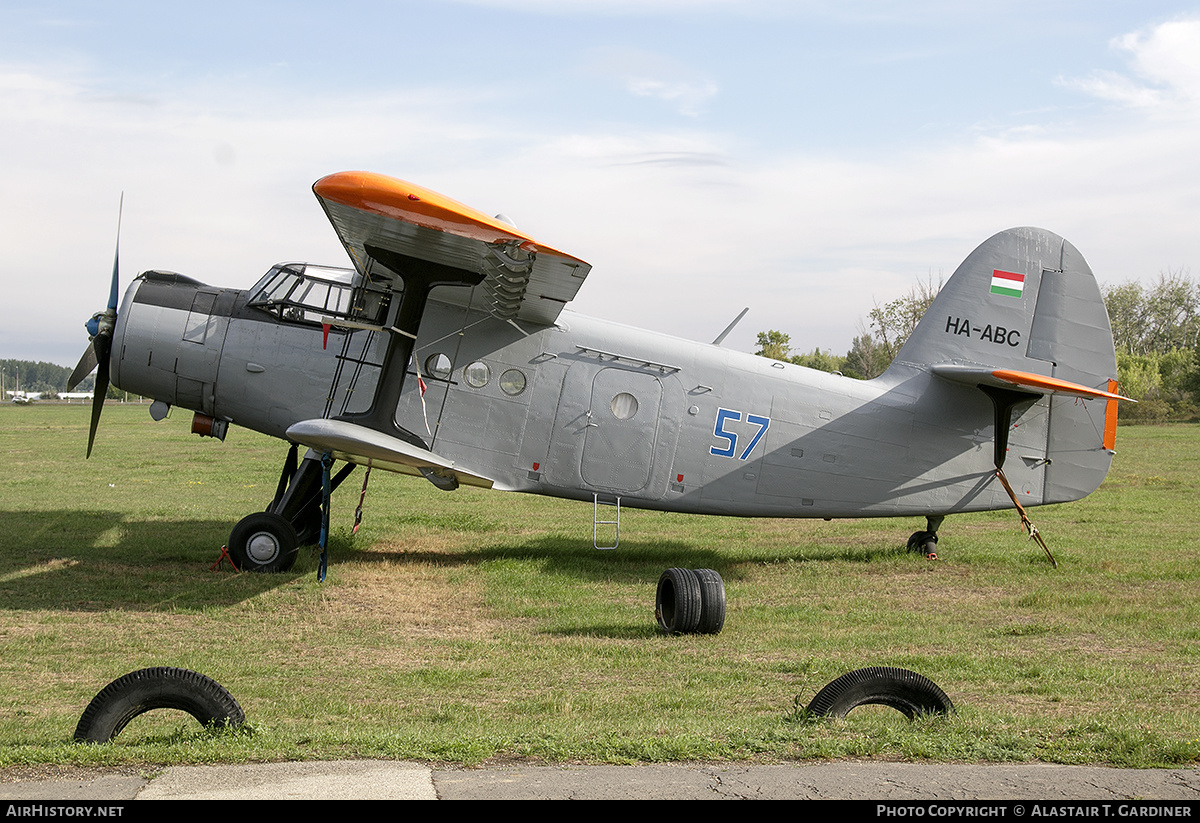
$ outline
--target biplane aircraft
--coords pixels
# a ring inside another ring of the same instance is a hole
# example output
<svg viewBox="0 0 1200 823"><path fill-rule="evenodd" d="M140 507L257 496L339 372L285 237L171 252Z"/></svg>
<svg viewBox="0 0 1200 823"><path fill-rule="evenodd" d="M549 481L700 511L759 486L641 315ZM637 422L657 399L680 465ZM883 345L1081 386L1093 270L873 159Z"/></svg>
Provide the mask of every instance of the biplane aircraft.
<svg viewBox="0 0 1200 823"><path fill-rule="evenodd" d="M312 188L353 263L347 269L293 262L275 265L249 290L218 288L169 271L146 271L131 283L118 310L118 275L115 261L108 307L88 324L92 339L73 382L100 365L87 449L90 456L107 383L155 400L150 413L159 420L171 406L194 411L193 432L223 439L230 423L265 433L290 443L274 500L233 527L227 548L239 569L282 572L293 564L298 546L326 536L329 494L355 465L423 476L442 490L468 485L591 501L594 524L616 525L621 506L701 514L787 518L925 517L908 547L932 554L944 515L1016 507L1033 536L1024 507L1075 500L1092 492L1105 477L1113 454L1117 403L1114 341L1097 282L1081 254L1061 237L1035 227L1003 231L980 245L951 276L886 373L867 382L670 336L576 314L567 307L589 275L588 263L525 235L502 217L490 217L427 189L372 173L344 171L318 180ZM693 586L685 574L673 576L659 599L681 596L671 586ZM593 531L596 548L612 548L619 539L619 524L610 543Z"/></svg>

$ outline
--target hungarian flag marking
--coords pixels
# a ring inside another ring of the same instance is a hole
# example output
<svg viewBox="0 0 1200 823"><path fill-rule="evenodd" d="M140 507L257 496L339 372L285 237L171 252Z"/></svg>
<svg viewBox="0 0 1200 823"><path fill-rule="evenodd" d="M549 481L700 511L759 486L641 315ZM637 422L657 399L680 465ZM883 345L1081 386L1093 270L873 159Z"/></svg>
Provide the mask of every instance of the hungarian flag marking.
<svg viewBox="0 0 1200 823"><path fill-rule="evenodd" d="M1026 275L998 270L994 270L991 279L990 293L1014 297L1022 297L1025 279Z"/></svg>

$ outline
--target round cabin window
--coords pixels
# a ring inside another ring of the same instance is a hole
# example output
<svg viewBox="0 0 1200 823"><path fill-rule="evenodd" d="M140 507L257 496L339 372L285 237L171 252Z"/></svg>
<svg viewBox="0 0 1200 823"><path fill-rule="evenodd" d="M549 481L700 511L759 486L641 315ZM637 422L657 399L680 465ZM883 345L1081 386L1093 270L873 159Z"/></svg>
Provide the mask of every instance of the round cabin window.
<svg viewBox="0 0 1200 823"><path fill-rule="evenodd" d="M638 400L631 394L626 392L622 392L613 397L611 404L611 409L613 414L617 419L624 420L630 419L636 415L638 408Z"/></svg>
<svg viewBox="0 0 1200 823"><path fill-rule="evenodd" d="M501 390L507 395L516 397L521 394L526 388L526 377L522 372L516 369L509 369L502 374L499 383Z"/></svg>
<svg viewBox="0 0 1200 823"><path fill-rule="evenodd" d="M452 370L452 364L449 357L443 353L436 353L429 356L425 362L425 371L428 376L434 379L441 380L445 380L449 378Z"/></svg>
<svg viewBox="0 0 1200 823"><path fill-rule="evenodd" d="M487 384L490 378L490 370L486 363L479 361L475 361L464 368L463 375L464 381L469 385L475 388L481 388Z"/></svg>

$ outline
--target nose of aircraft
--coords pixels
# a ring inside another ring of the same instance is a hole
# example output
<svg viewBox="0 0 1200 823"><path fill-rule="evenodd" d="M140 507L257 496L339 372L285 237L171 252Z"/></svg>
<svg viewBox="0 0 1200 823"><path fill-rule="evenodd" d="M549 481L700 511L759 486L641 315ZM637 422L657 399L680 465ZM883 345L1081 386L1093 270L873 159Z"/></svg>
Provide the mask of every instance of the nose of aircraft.
<svg viewBox="0 0 1200 823"><path fill-rule="evenodd" d="M121 213L123 209L123 198L122 194L118 215L117 242L112 272L109 298L106 310L95 314L85 325L91 339L87 348L81 357L68 382L68 391L72 390L94 369L98 369L94 391L87 452L87 458L91 454L100 416L110 380L110 359L113 335L116 324L119 293L119 242Z"/></svg>

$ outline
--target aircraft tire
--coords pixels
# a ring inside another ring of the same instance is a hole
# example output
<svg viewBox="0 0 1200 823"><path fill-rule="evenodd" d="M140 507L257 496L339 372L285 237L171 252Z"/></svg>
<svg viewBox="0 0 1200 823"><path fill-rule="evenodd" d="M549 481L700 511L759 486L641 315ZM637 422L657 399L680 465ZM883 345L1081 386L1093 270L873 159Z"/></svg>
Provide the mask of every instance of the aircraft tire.
<svg viewBox="0 0 1200 823"><path fill-rule="evenodd" d="M936 554L936 550L938 539L936 532L923 531L919 531L912 534L909 539L907 545L908 550L922 554L927 556Z"/></svg>
<svg viewBox="0 0 1200 823"><path fill-rule="evenodd" d="M222 726L236 728L245 722L244 712L230 693L214 680L190 670L166 667L156 667L131 672L111 682L95 696L83 713L74 734L75 741L100 743L111 741L134 717L154 709L173 709L185 711L206 727Z"/></svg>
<svg viewBox="0 0 1200 823"><path fill-rule="evenodd" d="M229 536L228 551L231 560L239 570L261 572L285 572L293 566L298 554L299 541L295 529L286 518L271 512L258 512L243 518L234 528Z"/></svg>
<svg viewBox="0 0 1200 823"><path fill-rule="evenodd" d="M725 621L726 609L726 596L723 581L719 573L711 569L698 569L694 572L700 584L701 594L701 613L696 632L702 634L718 634L722 629Z"/></svg>
<svg viewBox="0 0 1200 823"><path fill-rule="evenodd" d="M660 630L668 634L687 634L695 632L700 623L702 611L702 596L700 580L692 570L680 568L668 568L660 577L657 585L655 613Z"/></svg>
<svg viewBox="0 0 1200 823"><path fill-rule="evenodd" d="M820 690L808 706L808 712L815 715L833 717L844 717L850 710L863 705L884 705L898 710L911 719L927 714L950 714L955 710L949 697L931 680L915 672L893 667L872 667L853 671L836 678Z"/></svg>

